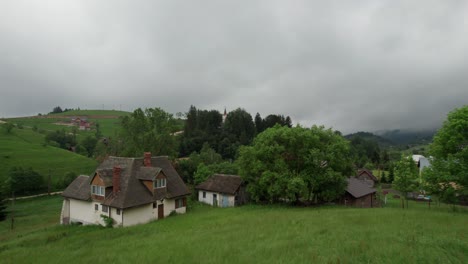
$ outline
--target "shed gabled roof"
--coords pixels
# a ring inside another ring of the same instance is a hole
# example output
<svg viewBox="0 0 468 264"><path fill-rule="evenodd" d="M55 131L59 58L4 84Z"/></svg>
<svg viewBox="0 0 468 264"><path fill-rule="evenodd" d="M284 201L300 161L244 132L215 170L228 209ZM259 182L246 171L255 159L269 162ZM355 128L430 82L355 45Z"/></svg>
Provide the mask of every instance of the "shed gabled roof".
<svg viewBox="0 0 468 264"><path fill-rule="evenodd" d="M373 188L369 187L366 183L361 180L360 180L353 177L347 179L348 184L346 190L349 194L350 194L355 198L359 198L372 193L374 193L377 191Z"/></svg>
<svg viewBox="0 0 468 264"><path fill-rule="evenodd" d="M196 189L222 193L231 194L235 194L243 182L241 177L237 175L215 174L204 182L200 184L195 187Z"/></svg>
<svg viewBox="0 0 468 264"><path fill-rule="evenodd" d="M370 170L366 169L359 169L358 172L358 177L363 174L364 174L364 173L369 175L369 177L371 177L373 181L377 181L378 180L376 176L374 175L373 174Z"/></svg>
<svg viewBox="0 0 468 264"><path fill-rule="evenodd" d="M120 191L116 193L112 192L107 195L102 203L109 206L119 208L125 208L138 206L154 202L156 199L173 198L190 194L189 190L172 165L167 157L151 157L151 163L155 167L144 167L143 158L109 157L97 167L96 172L103 176L106 187L112 186L112 175L109 179L110 174L115 166L121 167L120 178ZM64 191L63 196L82 200L86 200L90 199L90 185L93 177L80 176ZM143 183L142 180L152 180L161 170L166 177L166 186L165 191L161 190L156 190L154 195ZM86 178L80 179L82 177Z"/></svg>

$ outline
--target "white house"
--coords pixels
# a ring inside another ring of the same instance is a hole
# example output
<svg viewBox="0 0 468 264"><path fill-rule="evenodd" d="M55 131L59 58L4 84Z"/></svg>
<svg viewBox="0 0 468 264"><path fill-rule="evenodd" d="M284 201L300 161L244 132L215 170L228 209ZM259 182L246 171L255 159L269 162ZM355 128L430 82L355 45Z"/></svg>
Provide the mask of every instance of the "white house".
<svg viewBox="0 0 468 264"><path fill-rule="evenodd" d="M421 155L412 155L412 157L414 161L417 165L419 169L419 170L420 175L425 167L430 167L430 160L425 157Z"/></svg>
<svg viewBox="0 0 468 264"><path fill-rule="evenodd" d="M242 204L246 202L246 195L242 180L240 176L234 175L215 174L208 179L204 182L196 186L195 189L198 190L198 200L205 203L212 205L212 206L229 207Z"/></svg>
<svg viewBox="0 0 468 264"><path fill-rule="evenodd" d="M166 217L173 211L180 213L186 213L186 196L191 193L170 162L166 157L151 157L151 153L146 152L143 158L109 157L99 166L92 177L82 175L76 178L64 191L62 195L64 198L60 220L61 224L80 223L84 225L95 224L104 224L101 214L114 219L114 226L130 226Z"/></svg>

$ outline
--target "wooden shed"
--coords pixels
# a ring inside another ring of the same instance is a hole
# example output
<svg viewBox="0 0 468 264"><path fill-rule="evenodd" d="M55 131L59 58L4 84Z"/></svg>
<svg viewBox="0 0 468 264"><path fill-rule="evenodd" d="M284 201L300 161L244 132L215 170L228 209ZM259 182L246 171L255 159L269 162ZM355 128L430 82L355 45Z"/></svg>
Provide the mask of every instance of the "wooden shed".
<svg viewBox="0 0 468 264"><path fill-rule="evenodd" d="M379 205L376 195L376 189L372 188L365 182L356 178L352 177L347 179L348 183L345 193L341 199L341 203L347 206L361 207L366 208L378 207Z"/></svg>

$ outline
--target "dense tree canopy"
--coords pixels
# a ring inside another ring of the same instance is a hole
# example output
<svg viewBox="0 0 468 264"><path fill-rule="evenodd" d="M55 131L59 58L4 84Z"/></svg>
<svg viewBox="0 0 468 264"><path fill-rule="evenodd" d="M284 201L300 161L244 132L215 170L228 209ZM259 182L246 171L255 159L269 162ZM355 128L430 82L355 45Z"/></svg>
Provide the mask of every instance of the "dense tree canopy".
<svg viewBox="0 0 468 264"><path fill-rule="evenodd" d="M426 170L424 174L429 190L439 195L445 202L455 202L459 198L468 195L468 105L449 113L446 120L441 128L434 137L433 143L430 146L429 152L431 156L431 167Z"/></svg>
<svg viewBox="0 0 468 264"><path fill-rule="evenodd" d="M376 167L380 161L380 152L381 154L380 148L378 144L375 140L369 139L363 137L358 134L355 134L349 139L351 144L351 154L357 167L362 168L366 166L366 164L371 164ZM371 169L373 168L368 168Z"/></svg>
<svg viewBox="0 0 468 264"><path fill-rule="evenodd" d="M216 148L218 144L220 136L222 124L222 114L215 110L197 110L195 106L191 106L188 113L186 114L187 118L185 123L184 132L181 138L180 151L180 156L186 156L194 152L199 152L205 142L211 146Z"/></svg>
<svg viewBox="0 0 468 264"><path fill-rule="evenodd" d="M225 122L224 126L224 130L229 134L234 135L235 139L239 144L244 145L250 144L250 143L255 135L255 125L253 121L252 117L248 112L241 108L237 108L237 109L228 113Z"/></svg>
<svg viewBox="0 0 468 264"><path fill-rule="evenodd" d="M282 126L292 127L292 122L289 116L285 117L283 115L279 115L271 114L262 119L259 113L257 113L255 117L255 125L257 133L260 133L269 128L274 126L278 124Z"/></svg>
<svg viewBox="0 0 468 264"><path fill-rule="evenodd" d="M69 149L74 146L76 145L76 136L72 134L73 135L71 135L63 129L59 130L57 130L53 132L49 132L45 137L45 141L49 144L53 143L53 145L56 145L61 148L65 149Z"/></svg>
<svg viewBox="0 0 468 264"><path fill-rule="evenodd" d="M7 182L7 188L9 192L13 192L17 195L22 195L33 194L38 192L44 189L45 185L44 186L44 181L42 176L31 168L14 167L9 171L9 176Z"/></svg>
<svg viewBox="0 0 468 264"><path fill-rule="evenodd" d="M318 202L331 201L339 197L344 191L346 177L352 174L352 166L349 154L349 143L343 138L330 129L314 126L309 129L300 127L290 128L277 125L259 134L255 139L252 146L245 146L240 148L238 163L240 174L248 184L248 190L254 200L275 202L281 199L286 199L290 201L311 200Z"/></svg>
<svg viewBox="0 0 468 264"><path fill-rule="evenodd" d="M144 111L139 108L134 111L131 115L123 117L122 116L121 123L122 128L119 137L120 142L125 142L121 146L121 155L126 156L141 156L144 152L148 151L155 155L163 155L176 156L177 142L176 137L172 134L175 132L176 126L175 121L172 115L159 108L149 108L144 110Z"/></svg>

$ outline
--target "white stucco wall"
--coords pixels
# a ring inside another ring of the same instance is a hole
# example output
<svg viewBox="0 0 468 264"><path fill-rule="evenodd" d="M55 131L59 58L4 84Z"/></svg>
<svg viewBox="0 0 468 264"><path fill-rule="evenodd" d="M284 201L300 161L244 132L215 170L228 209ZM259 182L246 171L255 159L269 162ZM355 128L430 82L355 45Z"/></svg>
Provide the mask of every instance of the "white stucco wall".
<svg viewBox="0 0 468 264"><path fill-rule="evenodd" d="M110 208L110 215L114 220L114 226L120 226L122 225L123 215L123 210L120 210L120 215L117 214L117 208Z"/></svg>
<svg viewBox="0 0 468 264"><path fill-rule="evenodd" d="M123 211L123 226L128 226L145 223L157 218L157 208L154 208L156 210L153 210L152 204L149 204L141 206L124 209Z"/></svg>
<svg viewBox="0 0 468 264"><path fill-rule="evenodd" d="M84 225L96 224L97 225L105 225L105 224L101 217L102 214L112 217L114 220L114 226L130 226L149 222L158 218L158 205L162 203L157 200L157 205L154 209L152 203L146 205L124 209L122 209L120 215L117 214L117 208L113 208L109 207L107 213L102 211L102 205L98 202L91 202L72 199L69 199L69 203L63 202L62 208L61 223L63 215L67 210L68 205L70 209L70 223L76 222L80 222ZM163 201L164 207L164 217L167 217L174 209L177 213L182 214L186 212L186 207L175 208L175 199L166 199ZM98 211L95 210L95 204L98 204Z"/></svg>
<svg viewBox="0 0 468 264"><path fill-rule="evenodd" d="M198 195L198 200L201 202L206 203L210 205L213 205L213 194L216 194L217 196L217 203L219 207L223 207L223 198L226 197L227 197L228 201L228 207L230 207L234 206L235 202L235 196L233 195L229 195L220 193L212 192L207 191L199 190ZM205 198L203 198L203 192L207 193Z"/></svg>
<svg viewBox="0 0 468 264"><path fill-rule="evenodd" d="M104 224L102 219L100 215L103 214L108 214L103 212L102 211L102 207L99 203L77 200L73 199L69 199L70 201L70 223L76 222L80 222L85 225L94 224ZM96 212L94 204L98 204L98 209Z"/></svg>

